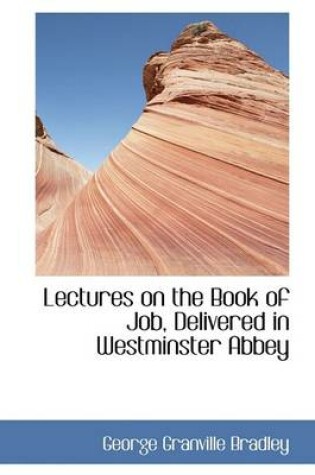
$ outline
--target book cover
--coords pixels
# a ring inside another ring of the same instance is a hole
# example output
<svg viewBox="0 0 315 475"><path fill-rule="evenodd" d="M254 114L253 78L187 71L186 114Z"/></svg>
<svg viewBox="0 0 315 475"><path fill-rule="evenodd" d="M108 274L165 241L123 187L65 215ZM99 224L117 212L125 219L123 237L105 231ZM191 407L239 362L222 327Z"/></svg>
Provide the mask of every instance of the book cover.
<svg viewBox="0 0 315 475"><path fill-rule="evenodd" d="M175 2L156 5L92 2L37 1L12 5L4 18L4 124L3 239L1 337L0 474L159 473L166 468L169 473L266 474L312 473L315 458L314 387L311 370L314 359L312 304L313 237L311 205L314 201L309 139L311 96L307 91L311 77L308 19L289 2L198 2L185 11Z"/></svg>

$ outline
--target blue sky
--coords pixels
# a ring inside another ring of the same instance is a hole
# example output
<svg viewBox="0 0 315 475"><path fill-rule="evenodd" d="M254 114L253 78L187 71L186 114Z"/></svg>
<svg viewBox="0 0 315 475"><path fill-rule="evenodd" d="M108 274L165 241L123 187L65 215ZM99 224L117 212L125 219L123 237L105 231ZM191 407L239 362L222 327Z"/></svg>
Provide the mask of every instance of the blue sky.
<svg viewBox="0 0 315 475"><path fill-rule="evenodd" d="M90 170L95 170L106 156L126 134L141 112L145 103L145 96L142 84L142 71L147 58L156 51L168 51L172 42L187 24L204 20L212 21L222 30L231 36L243 42L262 56L274 67L288 73L288 14L265 13L251 14L231 13L213 14L209 13L141 14L46 14L37 14L36 79L37 113L42 119L52 138L62 150L75 158Z"/></svg>

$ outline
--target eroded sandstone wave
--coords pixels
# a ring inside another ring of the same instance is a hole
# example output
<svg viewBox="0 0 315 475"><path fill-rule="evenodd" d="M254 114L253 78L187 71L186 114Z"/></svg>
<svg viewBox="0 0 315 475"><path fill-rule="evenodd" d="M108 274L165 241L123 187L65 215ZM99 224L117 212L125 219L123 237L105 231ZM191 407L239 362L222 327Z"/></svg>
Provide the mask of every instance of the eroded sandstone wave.
<svg viewBox="0 0 315 475"><path fill-rule="evenodd" d="M209 22L188 26L173 44L170 53L159 53L150 57L144 69L143 78L148 102L142 115L129 133L82 189L77 192L71 178L65 185L72 197L41 234L37 248L37 274L74 275L132 274L225 275L286 274L288 270L288 78L271 67L261 58L244 45L221 32ZM75 172L76 179L85 180L87 175ZM52 180L50 187L54 187L55 173L48 172ZM43 147L39 142L39 157Z"/></svg>

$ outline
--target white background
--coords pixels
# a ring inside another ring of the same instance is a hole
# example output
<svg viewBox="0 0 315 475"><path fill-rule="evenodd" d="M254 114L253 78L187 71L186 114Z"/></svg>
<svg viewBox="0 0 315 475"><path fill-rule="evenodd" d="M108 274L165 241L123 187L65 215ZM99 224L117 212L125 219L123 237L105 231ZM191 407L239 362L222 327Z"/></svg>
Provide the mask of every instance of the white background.
<svg viewBox="0 0 315 475"><path fill-rule="evenodd" d="M287 278L255 277L233 278L199 277L167 278L163 277L45 278L35 277L34 220L34 148L33 141L35 97L35 12L46 11L122 11L191 11L191 7L183 10L183 2L171 1L145 2L115 1L111 8L105 0L38 1L14 1L2 7L1 18L1 178L0 195L1 213L0 362L1 368L0 419L278 419L315 419L313 374L315 345L313 273L314 265L314 216L313 89L313 16L307 9L312 3L275 0L269 1L222 0L218 2L194 0L192 7L197 12L291 12L291 17L291 244L291 273ZM275 358L253 359L162 358L125 358L109 359L95 355L95 338L97 334L121 333L128 313L106 308L90 311L44 310L42 303L43 286L48 286L52 290L71 290L81 286L90 290L142 289L167 290L170 285L193 290L206 290L213 285L237 289L248 286L263 290L287 285L293 290L290 305L286 310L291 314L291 357L289 362L278 362ZM165 467L113 467L99 466L0 467L0 474L81 474L158 473ZM293 467L173 466L167 468L168 473L254 474L272 473L277 474L314 473L314 468L305 466Z"/></svg>

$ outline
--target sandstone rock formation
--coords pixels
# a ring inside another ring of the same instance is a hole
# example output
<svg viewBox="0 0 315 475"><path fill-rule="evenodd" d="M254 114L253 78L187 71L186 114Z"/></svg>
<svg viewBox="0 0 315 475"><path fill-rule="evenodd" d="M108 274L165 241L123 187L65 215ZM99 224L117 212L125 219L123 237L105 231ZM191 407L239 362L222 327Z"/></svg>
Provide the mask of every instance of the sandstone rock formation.
<svg viewBox="0 0 315 475"><path fill-rule="evenodd" d="M158 53L150 57L144 68L143 79L148 102L140 118L98 171L53 220L38 243L37 274L70 275L141 274L208 275L233 275L286 274L288 270L288 79L244 45L221 32L210 21L187 26L173 44L170 53Z"/></svg>
<svg viewBox="0 0 315 475"><path fill-rule="evenodd" d="M38 235L40 233L52 223L71 200L87 181L90 175L84 168L62 152L58 150L52 139L48 134L40 118L36 115L36 218L36 230Z"/></svg>

